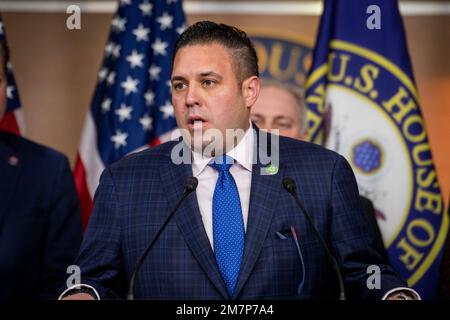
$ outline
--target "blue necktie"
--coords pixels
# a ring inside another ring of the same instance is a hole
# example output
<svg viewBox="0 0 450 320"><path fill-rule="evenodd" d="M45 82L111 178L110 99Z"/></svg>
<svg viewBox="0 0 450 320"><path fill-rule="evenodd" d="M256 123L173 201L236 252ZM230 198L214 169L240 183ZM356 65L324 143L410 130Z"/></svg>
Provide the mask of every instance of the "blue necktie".
<svg viewBox="0 0 450 320"><path fill-rule="evenodd" d="M213 221L213 229L214 251L218 266L227 288L228 294L232 296L236 286L244 249L244 227L239 195L235 181L229 171L234 161L231 157L224 155L208 165L218 171L219 175L214 192L212 205Z"/></svg>

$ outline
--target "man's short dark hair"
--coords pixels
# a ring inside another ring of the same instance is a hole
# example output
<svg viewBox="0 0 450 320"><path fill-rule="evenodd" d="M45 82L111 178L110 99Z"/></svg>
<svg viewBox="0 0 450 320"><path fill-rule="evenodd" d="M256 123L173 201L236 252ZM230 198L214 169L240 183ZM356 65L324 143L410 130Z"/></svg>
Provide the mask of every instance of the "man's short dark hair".
<svg viewBox="0 0 450 320"><path fill-rule="evenodd" d="M174 61L175 56L179 49L192 45L197 45L217 43L228 49L234 61L233 68L240 84L245 79L252 76L259 76L257 55L254 46L251 41L247 36L245 32L235 27L224 24L219 24L209 21L200 21L190 26L181 34L176 43L172 59L172 66Z"/></svg>
<svg viewBox="0 0 450 320"><path fill-rule="evenodd" d="M5 42L1 41L0 42L0 56L2 57L3 61L3 65L1 66L3 69L6 76L7 70L7 64L9 60L9 50Z"/></svg>

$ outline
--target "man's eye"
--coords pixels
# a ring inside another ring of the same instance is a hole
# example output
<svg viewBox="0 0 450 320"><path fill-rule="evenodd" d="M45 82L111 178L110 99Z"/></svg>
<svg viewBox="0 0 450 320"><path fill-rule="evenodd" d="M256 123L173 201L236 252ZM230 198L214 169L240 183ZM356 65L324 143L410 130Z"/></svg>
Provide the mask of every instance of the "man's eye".
<svg viewBox="0 0 450 320"><path fill-rule="evenodd" d="M179 82L180 83L175 83L173 84L173 88L176 90L181 90L186 87L186 84Z"/></svg>
<svg viewBox="0 0 450 320"><path fill-rule="evenodd" d="M202 83L203 86L205 87L209 87L213 86L216 82L213 80L204 80Z"/></svg>
<svg viewBox="0 0 450 320"><path fill-rule="evenodd" d="M278 122L277 125L278 128L281 129L291 129L292 125L289 123L282 122Z"/></svg>

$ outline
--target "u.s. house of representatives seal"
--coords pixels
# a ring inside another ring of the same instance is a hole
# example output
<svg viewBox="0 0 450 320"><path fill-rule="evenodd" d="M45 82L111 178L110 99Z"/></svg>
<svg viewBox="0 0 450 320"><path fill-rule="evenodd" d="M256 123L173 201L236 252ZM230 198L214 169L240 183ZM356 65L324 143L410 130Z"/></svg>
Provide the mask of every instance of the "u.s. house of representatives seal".
<svg viewBox="0 0 450 320"><path fill-rule="evenodd" d="M340 40L332 40L327 62L315 69L308 78L306 85L309 94L307 100L310 111L309 124L311 140L323 142L326 147L336 151L344 156L350 163L355 173L361 193L367 196L374 202L377 218L391 262L400 273L407 276L409 286L415 286L429 269L441 249L445 238L449 218L445 215L437 178L423 121L418 104L418 97L413 80L394 63L380 54L358 45Z"/></svg>

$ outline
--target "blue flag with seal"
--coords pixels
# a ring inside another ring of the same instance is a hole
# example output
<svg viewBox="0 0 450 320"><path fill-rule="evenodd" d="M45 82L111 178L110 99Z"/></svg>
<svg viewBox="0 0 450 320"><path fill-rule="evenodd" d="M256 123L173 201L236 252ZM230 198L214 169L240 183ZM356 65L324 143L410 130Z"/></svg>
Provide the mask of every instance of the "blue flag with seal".
<svg viewBox="0 0 450 320"><path fill-rule="evenodd" d="M434 298L437 290L439 269L443 246L448 228L448 216L444 214L444 207L424 123L419 106L419 101L407 47L404 29L397 1L373 0L325 0L311 68L305 85L309 127L311 140L322 144L346 157L354 170L361 193L372 200L390 262L399 273L424 299Z"/></svg>

